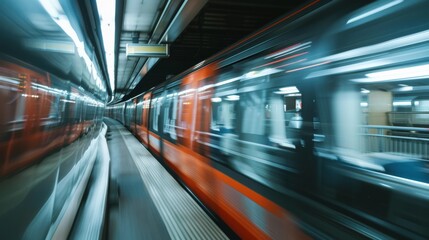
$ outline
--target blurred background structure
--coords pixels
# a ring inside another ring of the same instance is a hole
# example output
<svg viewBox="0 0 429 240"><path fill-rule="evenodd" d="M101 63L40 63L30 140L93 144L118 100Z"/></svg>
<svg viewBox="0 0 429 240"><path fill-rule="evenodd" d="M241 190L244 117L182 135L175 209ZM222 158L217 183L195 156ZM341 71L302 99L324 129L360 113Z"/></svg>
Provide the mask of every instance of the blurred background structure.
<svg viewBox="0 0 429 240"><path fill-rule="evenodd" d="M421 0L303 1L265 0L230 1L218 0L5 0L0 8L0 232L1 239L259 239L429 239L429 52L429 2Z"/></svg>

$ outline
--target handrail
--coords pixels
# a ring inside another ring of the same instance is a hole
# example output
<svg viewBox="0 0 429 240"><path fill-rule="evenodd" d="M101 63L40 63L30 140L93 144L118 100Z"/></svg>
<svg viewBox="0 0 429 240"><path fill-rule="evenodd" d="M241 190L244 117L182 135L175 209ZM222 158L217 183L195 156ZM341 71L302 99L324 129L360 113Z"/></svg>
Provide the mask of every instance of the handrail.
<svg viewBox="0 0 429 240"><path fill-rule="evenodd" d="M408 127L394 126L376 125L363 125L360 127L364 128L379 129L397 130L408 131L429 132L429 128L413 127Z"/></svg>

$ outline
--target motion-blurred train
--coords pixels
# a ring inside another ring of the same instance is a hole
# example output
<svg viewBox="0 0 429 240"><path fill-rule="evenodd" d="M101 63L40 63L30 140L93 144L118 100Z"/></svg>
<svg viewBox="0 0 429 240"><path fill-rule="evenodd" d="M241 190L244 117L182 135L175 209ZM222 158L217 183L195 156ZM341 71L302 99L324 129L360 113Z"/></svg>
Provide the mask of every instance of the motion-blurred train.
<svg viewBox="0 0 429 240"><path fill-rule="evenodd" d="M429 145L428 131L429 49L429 1L390 0L386 1L314 1L291 13L172 79L127 101L108 108L109 115L121 121L146 146L212 211L243 239L331 238L336 239L385 239L394 238L429 239Z"/></svg>
<svg viewBox="0 0 429 240"><path fill-rule="evenodd" d="M18 61L4 56L0 61L0 101L2 105L2 113L0 117L0 131L2 135L0 142L1 159L0 164L0 177L10 175L31 165L56 150L71 143L84 134L88 133L90 129L101 122L104 105L93 96L82 88L70 82L59 79L54 75Z"/></svg>
<svg viewBox="0 0 429 240"><path fill-rule="evenodd" d="M0 61L0 100L2 108L0 119L0 238L9 239L42 239L48 236L52 237L64 214L65 209L70 206L71 199L84 193L77 190L79 186L86 183L94 162L97 147L95 139L99 136L103 114L104 104L92 94L73 83L62 79L50 73L12 58L2 55Z"/></svg>
<svg viewBox="0 0 429 240"><path fill-rule="evenodd" d="M40 239L63 238L60 236L69 233L63 229L70 229L79 202L82 197L96 158L104 111L106 88L101 80L99 67L92 47L84 30L79 28L79 22L73 20L82 18L77 11L69 10L78 2L70 1L49 5L49 1L23 1L12 0L3 2L0 11L0 181L0 239ZM67 11L62 10L65 4L69 7ZM58 11L58 15L53 14L52 10Z"/></svg>

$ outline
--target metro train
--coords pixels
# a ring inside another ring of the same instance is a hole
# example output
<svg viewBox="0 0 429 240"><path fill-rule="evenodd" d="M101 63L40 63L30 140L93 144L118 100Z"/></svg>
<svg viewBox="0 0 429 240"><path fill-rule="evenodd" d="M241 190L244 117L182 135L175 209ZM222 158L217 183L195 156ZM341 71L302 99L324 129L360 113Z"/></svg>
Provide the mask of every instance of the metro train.
<svg viewBox="0 0 429 240"><path fill-rule="evenodd" d="M102 67L97 60L94 46L91 42L84 25L79 20L83 18L75 1L33 1L5 0L0 9L0 138L0 239L62 239L71 227L79 203L82 198L96 159L100 137L104 130L102 123L106 96L106 83L102 81L100 71Z"/></svg>
<svg viewBox="0 0 429 240"><path fill-rule="evenodd" d="M31 165L56 150L70 144L101 122L104 105L89 93L71 82L64 81L51 74L15 60L10 60L5 56L0 62L0 99L2 103L2 113L0 117L0 131L2 135L0 146L1 157L0 166L0 177L8 176Z"/></svg>
<svg viewBox="0 0 429 240"><path fill-rule="evenodd" d="M60 78L55 75L10 57L1 55L0 62L0 100L2 107L0 119L0 239L42 239L52 237L63 216L65 211L71 204L71 199L83 193L78 187L86 183L97 152L96 140L100 132L103 114L104 104L92 94L73 83Z"/></svg>
<svg viewBox="0 0 429 240"><path fill-rule="evenodd" d="M412 135L416 132L429 132L423 125L396 124L402 120L392 116L415 110L425 109L428 101L418 101L428 91L429 75L429 1L312 1L298 10L285 16L181 74L127 101L108 107L108 114L121 122L172 171L209 210L213 212L242 239L363 239L429 239L429 161L427 135ZM428 124L425 114L415 114L421 123Z"/></svg>

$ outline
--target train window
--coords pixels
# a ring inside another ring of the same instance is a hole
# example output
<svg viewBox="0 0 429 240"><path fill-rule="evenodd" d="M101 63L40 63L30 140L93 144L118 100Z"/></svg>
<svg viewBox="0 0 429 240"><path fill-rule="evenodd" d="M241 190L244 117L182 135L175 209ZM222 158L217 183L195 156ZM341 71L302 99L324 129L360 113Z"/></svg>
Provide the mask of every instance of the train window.
<svg viewBox="0 0 429 240"><path fill-rule="evenodd" d="M265 105L266 91L258 91L242 94L242 100L240 104L242 111L242 120L241 124L242 130L241 132L245 134L249 134L264 135L266 130L264 125L265 123L265 115L267 108L265 108L266 104Z"/></svg>
<svg viewBox="0 0 429 240"><path fill-rule="evenodd" d="M153 96L150 109L150 113L151 123L150 130L156 132L157 134L160 129L159 124L161 124L160 119L161 107L163 98L162 98L161 94L157 94Z"/></svg>
<svg viewBox="0 0 429 240"><path fill-rule="evenodd" d="M242 114L241 129L242 136L248 135L252 141L256 141L264 144L275 145L294 148L294 144L298 144L299 140L299 134L303 124L303 119L301 115L302 105L302 95L296 86L286 86L286 87L249 92L241 95L242 100L240 104ZM250 137L252 136L261 136L259 137Z"/></svg>
<svg viewBox="0 0 429 240"><path fill-rule="evenodd" d="M269 140L274 143L281 145L279 146L289 145L293 142L299 142L299 132L303 124L303 119L301 115L302 109L302 95L296 86L287 86L272 91L271 94L268 107L269 111L268 117L270 118L270 123L271 123Z"/></svg>
<svg viewBox="0 0 429 240"><path fill-rule="evenodd" d="M26 117L25 113L26 97L18 95L16 98L17 103L16 104L16 112L15 119L19 121L20 120L24 120Z"/></svg>
<svg viewBox="0 0 429 240"><path fill-rule="evenodd" d="M424 89L428 89L427 79L406 79L402 80L403 76L399 75L389 75L390 71L398 70L379 70L362 73L366 78L355 78L343 76L345 78L335 94L333 100L333 105L336 112L335 136L339 154L344 162L364 168L400 177L429 182L429 178L425 174L427 167L425 162L429 159L428 148L428 139L429 131L427 130L429 114L429 102ZM406 67L394 69L406 69L415 67ZM347 109L347 114L344 113L343 109Z"/></svg>
<svg viewBox="0 0 429 240"><path fill-rule="evenodd" d="M60 100L59 96L54 95L47 99L51 102L50 107L50 109L49 118L54 119L58 118L59 116L59 105Z"/></svg>
<svg viewBox="0 0 429 240"><path fill-rule="evenodd" d="M137 102L136 109L137 107L136 112L136 124L138 125L142 125L143 115L143 99L144 98L140 97Z"/></svg>
<svg viewBox="0 0 429 240"><path fill-rule="evenodd" d="M212 111L210 128L212 132L223 134L236 133L237 118L238 108L240 97L237 90L238 82L241 78L236 74L226 73L220 75L215 84L215 93L211 99Z"/></svg>
<svg viewBox="0 0 429 240"><path fill-rule="evenodd" d="M17 120L22 120L23 118L25 104L25 100L21 93L18 89L19 82L17 80L8 78L3 76L3 70L0 66L0 100L2 103L2 110L3 114L0 115L0 131L5 133L9 130L13 128L18 128ZM13 123L15 126L11 127Z"/></svg>
<svg viewBox="0 0 429 240"><path fill-rule="evenodd" d="M212 109L211 130L223 133L231 133L235 132L236 124L237 107L238 107L237 101L240 99L240 96L235 94L236 95L230 95L221 97L217 96L211 99L212 105Z"/></svg>
<svg viewBox="0 0 429 240"><path fill-rule="evenodd" d="M143 100L143 108L142 125L146 128L148 128L148 114L150 103L150 93L148 93L144 95Z"/></svg>
<svg viewBox="0 0 429 240"><path fill-rule="evenodd" d="M189 147L191 143L191 124L193 124L194 118L193 106L194 104L194 97L197 89L193 88L192 84L186 84L181 86L180 90L178 93L178 101L177 122L176 129L179 143Z"/></svg>
<svg viewBox="0 0 429 240"><path fill-rule="evenodd" d="M165 98L164 117L164 125L163 130L164 134L164 138L171 142L176 143L177 139L176 126L177 115L178 97L178 85L177 87L171 88L167 90L166 99Z"/></svg>

